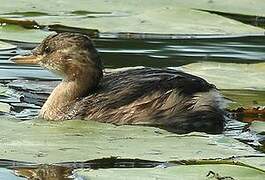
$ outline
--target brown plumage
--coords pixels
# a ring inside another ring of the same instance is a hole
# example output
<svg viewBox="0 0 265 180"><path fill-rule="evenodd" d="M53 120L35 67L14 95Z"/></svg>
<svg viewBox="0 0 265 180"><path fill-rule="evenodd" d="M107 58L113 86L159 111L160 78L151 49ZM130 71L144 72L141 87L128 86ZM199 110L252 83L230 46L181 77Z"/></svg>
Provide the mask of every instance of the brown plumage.
<svg viewBox="0 0 265 180"><path fill-rule="evenodd" d="M211 133L218 133L223 130L224 122L224 113L222 105L222 98L214 86L210 84L201 78L179 71L167 69L143 68L105 74L103 78L101 60L90 39L86 36L74 33L62 33L49 36L37 47L33 50L31 55L23 56L17 56L11 59L17 63L38 64L58 74L63 77L62 81L53 91L48 99L43 106L39 116L43 118L51 120L80 119L86 119L117 124L134 124L158 126L174 132L178 132L205 131Z"/></svg>

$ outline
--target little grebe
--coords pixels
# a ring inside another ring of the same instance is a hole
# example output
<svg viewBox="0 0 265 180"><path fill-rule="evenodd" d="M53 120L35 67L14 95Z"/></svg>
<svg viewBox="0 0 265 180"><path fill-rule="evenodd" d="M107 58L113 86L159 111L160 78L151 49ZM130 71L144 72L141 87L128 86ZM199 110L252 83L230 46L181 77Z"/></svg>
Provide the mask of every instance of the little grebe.
<svg viewBox="0 0 265 180"><path fill-rule="evenodd" d="M177 132L205 131L211 133L219 133L223 130L224 124L224 107L221 106L223 98L216 89L214 85L210 84L203 79L180 71L165 69L146 68L134 69L103 75L103 67L97 51L94 47L92 41L85 35L74 33L61 33L51 35L44 39L40 45L33 50L31 54L11 58L15 63L22 64L38 64L59 75L63 78L62 82L55 88L41 109L39 116L47 120L84 119L95 120L101 122L113 123L118 125L125 124L134 124L158 126L167 130Z"/></svg>

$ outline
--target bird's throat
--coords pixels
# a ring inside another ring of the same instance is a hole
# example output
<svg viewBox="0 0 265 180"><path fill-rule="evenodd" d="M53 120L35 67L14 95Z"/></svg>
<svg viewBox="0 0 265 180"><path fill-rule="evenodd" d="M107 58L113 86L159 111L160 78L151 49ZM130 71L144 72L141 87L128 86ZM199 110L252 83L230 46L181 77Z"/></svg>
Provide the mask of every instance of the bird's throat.
<svg viewBox="0 0 265 180"><path fill-rule="evenodd" d="M40 112L39 117L49 120L59 120L67 118L65 116L69 110L69 109L73 103L74 103L80 98L88 94L89 87L86 86L86 83L81 83L77 81L65 82L67 81L62 81L53 91L43 106Z"/></svg>

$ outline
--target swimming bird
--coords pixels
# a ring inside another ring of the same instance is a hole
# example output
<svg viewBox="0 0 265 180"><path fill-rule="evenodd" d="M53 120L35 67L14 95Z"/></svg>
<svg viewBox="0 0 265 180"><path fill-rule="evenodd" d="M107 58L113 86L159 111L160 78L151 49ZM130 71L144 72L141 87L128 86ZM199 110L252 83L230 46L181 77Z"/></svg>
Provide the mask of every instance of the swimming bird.
<svg viewBox="0 0 265 180"><path fill-rule="evenodd" d="M16 56L10 59L18 64L37 64L55 73L62 77L62 81L52 92L40 110L39 117L49 120L60 120L77 119L92 120L119 125L125 124L155 126L163 128L169 131L181 133L196 131L204 131L210 133L221 133L224 127L224 114L223 98L214 85L199 77L180 71L169 69L149 68L149 67L127 70L111 73L103 73L103 66L99 54L95 48L91 39L86 35L75 33L59 33L50 35L43 40L30 54Z"/></svg>

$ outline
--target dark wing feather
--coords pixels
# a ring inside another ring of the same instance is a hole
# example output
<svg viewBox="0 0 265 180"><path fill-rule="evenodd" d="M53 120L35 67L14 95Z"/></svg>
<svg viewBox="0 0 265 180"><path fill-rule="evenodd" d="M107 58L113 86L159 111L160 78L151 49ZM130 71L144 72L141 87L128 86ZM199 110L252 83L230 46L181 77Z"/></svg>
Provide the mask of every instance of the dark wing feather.
<svg viewBox="0 0 265 180"><path fill-rule="evenodd" d="M181 129L189 128L191 132L194 128L200 131L200 127L190 127L191 124L198 124L197 121L201 121L202 126L211 126L215 127L217 122L220 126L221 130L223 127L221 112L211 100L205 103L212 103L204 111L202 107L195 109L195 106L199 101L195 96L199 93L204 93L206 94L212 90L215 90L215 87L199 77L195 76L179 71L167 69L141 68L143 69L135 69L114 73L106 74L96 90L90 95L82 99L75 104L74 104L66 118L70 119L77 118L82 118L95 119L102 122L110 122L116 124L144 124L173 127ZM208 104L202 104L202 106L208 106ZM212 119L217 116L217 120ZM187 121L192 121L187 125ZM198 120L202 118L204 120ZM194 121L191 120L192 117Z"/></svg>

